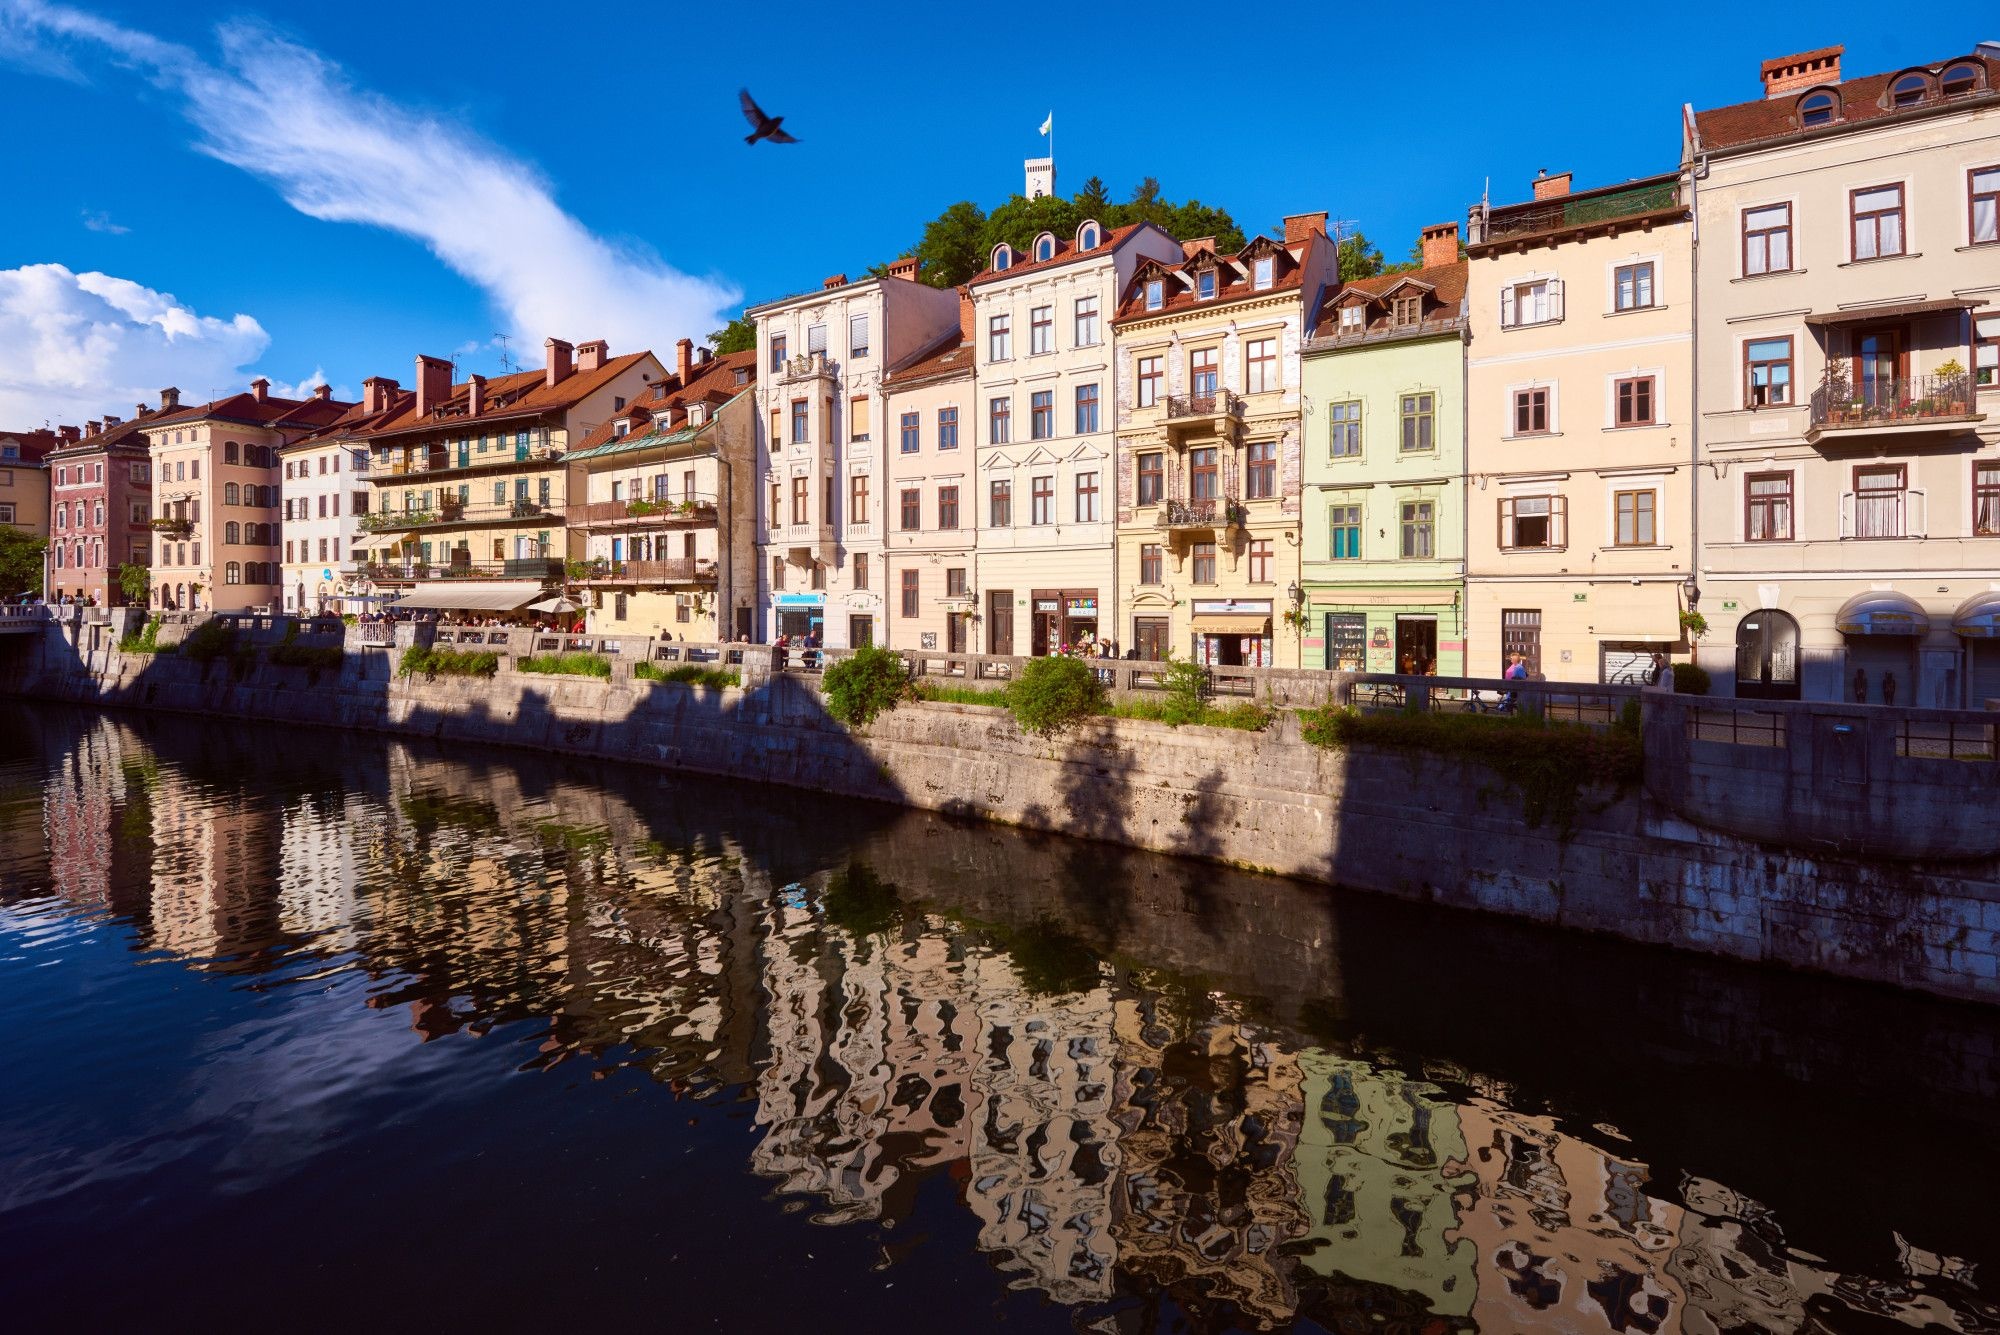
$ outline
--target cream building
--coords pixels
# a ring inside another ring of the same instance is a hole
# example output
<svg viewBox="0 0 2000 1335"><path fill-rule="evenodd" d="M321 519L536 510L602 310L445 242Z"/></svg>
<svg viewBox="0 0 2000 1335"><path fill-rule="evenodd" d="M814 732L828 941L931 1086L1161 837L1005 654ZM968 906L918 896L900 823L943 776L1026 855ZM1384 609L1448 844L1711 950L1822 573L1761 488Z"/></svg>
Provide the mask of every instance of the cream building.
<svg viewBox="0 0 2000 1335"><path fill-rule="evenodd" d="M1086 219L1071 238L1041 233L1022 254L1004 242L994 248L988 267L968 283L974 304L976 451L975 503L979 509L977 605L983 622L980 649L993 654L1046 654L1097 636L1115 641L1120 633L1109 617L1121 579L1115 546L1114 435L1110 402L1116 381L1111 324L1121 295L1145 260L1180 261L1181 246L1158 227L1144 222L1113 230Z"/></svg>
<svg viewBox="0 0 2000 1335"><path fill-rule="evenodd" d="M1701 402L1701 608L1711 631L1699 654L1721 693L1958 707L2000 697L2000 44L1889 73L1843 78L1840 47L1764 62L1761 99L1685 115L1684 156L1698 184Z"/></svg>
<svg viewBox="0 0 2000 1335"><path fill-rule="evenodd" d="M361 433L380 416L357 404L330 426L279 449L283 553L281 563L284 609L288 612L312 614L359 612L368 605L350 598L360 593L353 547L372 495L366 481L370 453Z"/></svg>
<svg viewBox="0 0 2000 1335"><path fill-rule="evenodd" d="M758 639L817 634L829 648L880 643L886 595L882 587L886 474L883 449L884 371L934 344L957 324L957 295L917 282L918 262L908 258L890 266L888 276L849 283L845 274L832 276L818 291L788 297L747 310L758 330L758 483L761 494Z"/></svg>
<svg viewBox="0 0 2000 1335"><path fill-rule="evenodd" d="M976 493L973 466L974 379L971 299L962 295L960 325L889 373L885 404L888 528L885 538L884 586L891 603L884 643L896 648L962 653L976 650Z"/></svg>
<svg viewBox="0 0 2000 1335"><path fill-rule="evenodd" d="M1257 236L1236 255L1217 254L1211 238L1188 240L1173 257L1144 259L1123 287L1117 315L1117 488L1116 615L1104 633L1152 661L1171 653L1209 665L1300 666L1300 505L1302 480L1301 355L1307 316L1338 277L1337 249L1325 236L1326 213L1287 217L1283 240Z"/></svg>
<svg viewBox="0 0 2000 1335"><path fill-rule="evenodd" d="M1691 231L1683 181L1672 173L1574 194L1566 174L1538 178L1529 203L1472 210L1467 251L1467 673L1496 677L1514 652L1525 656L1531 674L1558 680L1630 682L1650 679L1657 657L1681 650L1684 587L1693 572L1690 483L1693 445Z"/></svg>

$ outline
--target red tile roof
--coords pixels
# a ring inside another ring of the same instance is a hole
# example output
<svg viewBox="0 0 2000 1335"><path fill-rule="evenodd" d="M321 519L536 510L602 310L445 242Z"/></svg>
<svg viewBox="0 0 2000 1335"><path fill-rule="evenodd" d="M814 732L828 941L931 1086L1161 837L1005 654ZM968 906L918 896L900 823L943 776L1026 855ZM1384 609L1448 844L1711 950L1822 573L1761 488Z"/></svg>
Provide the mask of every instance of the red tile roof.
<svg viewBox="0 0 2000 1335"><path fill-rule="evenodd" d="M1114 316L1114 323L1124 323L1226 305L1235 302L1300 292L1315 246L1331 244L1321 232L1307 236L1296 259L1280 241L1266 236L1256 237L1234 255L1216 255L1205 248L1178 261L1145 260L1136 270ZM1218 286L1214 297L1203 299L1196 297L1195 273L1213 260ZM1254 259L1269 253L1275 260L1272 286L1259 291L1254 285ZM1159 309L1146 309L1144 297L1147 280L1157 277L1164 281L1163 304Z"/></svg>
<svg viewBox="0 0 2000 1335"><path fill-rule="evenodd" d="M973 366L974 345L961 328L953 328L935 342L892 370L885 378L885 386L891 388L906 388L935 379L970 373Z"/></svg>
<svg viewBox="0 0 2000 1335"><path fill-rule="evenodd" d="M1165 231L1152 224L1136 223L1115 229L1101 231L1099 246L1086 250L1077 250L1073 239L1056 238L1053 254L1049 260L1036 260L1017 255L1014 262L1004 269L986 268L969 280L965 286L971 287L1001 279L1008 279L1075 261L1101 257L1110 254L1142 228L1152 226L1165 237Z"/></svg>
<svg viewBox="0 0 2000 1335"><path fill-rule="evenodd" d="M21 462L30 464L39 462L61 444L60 438L55 432L45 428L38 428L32 431L12 432L0 431L0 438L14 441L19 445Z"/></svg>
<svg viewBox="0 0 2000 1335"><path fill-rule="evenodd" d="M402 390L393 394L387 408L379 412L369 412L363 404L354 404L332 421L293 441L279 447L279 453L293 452L306 447L324 444L332 440L362 436L409 409L414 403L414 391Z"/></svg>
<svg viewBox="0 0 2000 1335"><path fill-rule="evenodd" d="M1844 80L1834 85L1812 84L1770 99L1762 99L1696 112L1695 121L1702 150L1723 150L1806 131L1798 118L1798 103L1807 93L1830 86L1838 95L1841 105L1838 120L1809 132L1838 132L1843 128L1900 115L1919 115L1976 100L2000 100L2000 60L1976 54L1952 57L1928 66L1916 66ZM1914 108L1899 108L1887 105L1889 85L1898 77L1915 69L1933 75L1933 95ZM1973 92L1948 98L1935 94L1935 79L1949 66L1968 62L1984 72L1983 85Z"/></svg>
<svg viewBox="0 0 2000 1335"><path fill-rule="evenodd" d="M630 431L641 431L651 426L655 413L679 414L684 426L684 409L695 404L718 406L755 383L758 365L755 349L716 355L707 362L693 365L688 383L683 387L677 369L651 384L648 391L596 427L574 449L578 451L594 448L617 439L617 423L626 422ZM740 384L735 376L738 371L748 373Z"/></svg>
<svg viewBox="0 0 2000 1335"><path fill-rule="evenodd" d="M81 438L77 441L49 451L49 457L69 458L114 449L130 449L143 452L149 447L144 432L161 414L149 411L145 416L134 418L103 429L96 435Z"/></svg>
<svg viewBox="0 0 2000 1335"><path fill-rule="evenodd" d="M1423 293L1422 323L1414 329L1406 327L1401 331L1411 335L1446 331L1460 321L1470 265L1463 259L1449 264L1358 279L1328 289L1315 316L1311 335L1316 339L1339 340L1337 308L1353 304L1356 294L1366 298L1363 330L1345 337L1356 342L1397 331L1391 324L1393 309L1385 299L1405 284L1421 284L1430 290Z"/></svg>
<svg viewBox="0 0 2000 1335"><path fill-rule="evenodd" d="M245 391L202 404L152 416L143 422L146 429L210 420L216 420L279 429L315 429L330 423L356 405L344 401L312 398L297 400L272 396L259 400L253 392Z"/></svg>
<svg viewBox="0 0 2000 1335"><path fill-rule="evenodd" d="M539 415L568 409L652 355L648 350L607 359L603 365L592 371L576 370L553 386L547 385L545 370L524 371L486 379L482 413L476 418L468 416L468 382L453 383L448 394L427 415L417 415L414 393L381 424L369 430L368 435L388 435L458 423L481 422Z"/></svg>

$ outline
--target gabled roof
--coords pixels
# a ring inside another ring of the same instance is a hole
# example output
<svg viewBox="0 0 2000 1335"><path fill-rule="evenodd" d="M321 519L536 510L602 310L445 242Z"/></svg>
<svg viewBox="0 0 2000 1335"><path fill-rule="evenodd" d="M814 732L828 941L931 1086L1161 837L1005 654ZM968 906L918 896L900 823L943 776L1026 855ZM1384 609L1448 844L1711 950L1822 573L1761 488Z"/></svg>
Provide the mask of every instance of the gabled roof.
<svg viewBox="0 0 2000 1335"><path fill-rule="evenodd" d="M411 393L403 406L365 434L381 436L458 424L468 424L535 416L567 410L652 355L648 350L608 359L593 371L576 370L553 386L547 385L545 370L518 372L486 379L483 407L479 417L468 416L469 383L459 381L427 414L417 414L415 394Z"/></svg>
<svg viewBox="0 0 2000 1335"><path fill-rule="evenodd" d="M144 416L120 422L104 429L94 436L85 436L73 443L61 444L47 452L49 458L68 458L117 449L127 449L143 453L149 446L143 432L161 415L156 412L149 412Z"/></svg>
<svg viewBox="0 0 2000 1335"><path fill-rule="evenodd" d="M1263 236L1252 240L1234 255L1216 254L1204 248L1175 261L1146 261L1137 268L1114 315L1114 323L1123 323L1217 307L1240 301L1301 294L1313 247L1331 244L1322 233L1313 233L1304 240L1296 257L1285 245ZM1193 275L1212 265L1217 279L1214 297L1198 298ZM1262 289L1255 288L1255 260L1266 255L1274 259L1272 286ZM1146 308L1144 287L1154 277L1168 283L1159 309Z"/></svg>
<svg viewBox="0 0 2000 1335"><path fill-rule="evenodd" d="M1024 254L1004 269L994 269L990 265L968 281L967 286L972 287L1078 261L1100 258L1111 254L1142 229L1150 227L1166 238L1167 234L1158 225L1141 222L1102 232L1098 246L1085 250L1078 250L1073 239L1056 238L1054 252L1050 259L1037 261Z"/></svg>
<svg viewBox="0 0 2000 1335"><path fill-rule="evenodd" d="M1906 66L1893 71L1800 88L1777 96L1695 112L1695 124L1702 151L1722 150L1799 133L1836 133L1845 128L1898 116L1913 116L1981 101L2000 101L2000 59L1975 52L1923 66ZM1915 107L1901 108L1885 105L1888 87L1903 75L1917 69L1936 77L1950 66L1966 62L1985 71L1985 87L1953 97L1931 96ZM1809 130L1800 123L1797 104L1810 93L1824 90L1836 93L1841 105L1835 122Z"/></svg>
<svg viewBox="0 0 2000 1335"><path fill-rule="evenodd" d="M408 409L414 401L414 391L403 390L392 395L387 408L377 412L369 412L363 404L354 404L333 421L296 440L279 447L279 453L295 452L304 448L323 445L335 440L357 438Z"/></svg>
<svg viewBox="0 0 2000 1335"><path fill-rule="evenodd" d="M0 439L10 440L19 444L21 464L36 464L61 444L60 438L55 432L45 428L38 428L31 431L8 432L0 430Z"/></svg>
<svg viewBox="0 0 2000 1335"><path fill-rule="evenodd" d="M1413 336L1445 332L1461 325L1469 264L1461 259L1448 264L1374 276L1331 287L1324 295L1311 327L1314 341L1339 339L1337 309L1360 299L1366 303L1362 332L1345 336L1356 342L1389 334ZM1416 327L1393 327L1392 297L1412 288L1423 298L1422 319Z"/></svg>
<svg viewBox="0 0 2000 1335"><path fill-rule="evenodd" d="M277 429L314 429L328 424L356 405L338 400L313 398L299 400L270 396L260 399L249 390L201 404L149 417L143 424L145 430L204 421L217 421Z"/></svg>
<svg viewBox="0 0 2000 1335"><path fill-rule="evenodd" d="M961 328L954 327L933 344L921 350L889 373L884 380L885 388L906 389L922 383L971 373L974 362L974 345Z"/></svg>
<svg viewBox="0 0 2000 1335"><path fill-rule="evenodd" d="M687 384L683 385L677 370L652 383L643 394L629 402L625 408L597 426L576 446L577 451L591 450L620 439L617 434L618 423L626 423L628 431L651 430L657 414L684 415L687 408L696 404L717 408L756 382L757 355L754 349L718 355L691 367ZM735 376L739 370L748 374L740 384Z"/></svg>

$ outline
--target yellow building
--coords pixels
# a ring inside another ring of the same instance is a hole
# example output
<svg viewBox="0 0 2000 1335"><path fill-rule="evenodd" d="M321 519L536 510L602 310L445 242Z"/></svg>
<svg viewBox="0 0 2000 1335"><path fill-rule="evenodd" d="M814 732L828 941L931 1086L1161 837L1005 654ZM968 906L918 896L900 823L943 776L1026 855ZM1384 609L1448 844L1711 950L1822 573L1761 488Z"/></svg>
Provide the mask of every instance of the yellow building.
<svg viewBox="0 0 2000 1335"><path fill-rule="evenodd" d="M638 634L700 642L749 636L753 627L756 572L753 474L756 424L754 349L717 357L682 338L676 368L591 433L568 459L569 526L583 538L583 582L589 593L588 627L593 633Z"/></svg>
<svg viewBox="0 0 2000 1335"><path fill-rule="evenodd" d="M1300 358L1306 315L1337 276L1337 250L1324 234L1325 213L1287 218L1284 241L1260 236L1234 255L1217 254L1210 239L1186 241L1179 257L1147 257L1124 285L1115 321L1117 370L1116 441L1118 483L1114 638L1148 660L1174 653L1206 664L1298 667L1301 659L1298 628L1302 459Z"/></svg>
<svg viewBox="0 0 2000 1335"><path fill-rule="evenodd" d="M48 538L50 531L51 486L48 472L42 461L49 452L62 447L70 438L46 429L21 432L0 432L0 525L34 537ZM65 432L73 433L75 428L65 428Z"/></svg>
<svg viewBox="0 0 2000 1335"><path fill-rule="evenodd" d="M1682 590L1692 571L1692 285L1690 212L1680 176L1668 174L1572 195L1567 173L1536 180L1533 200L1512 206L1473 208L1468 243L1467 490L1467 673L1497 677L1512 654L1524 656L1531 674L1561 681L1649 681L1657 658L1682 648Z"/></svg>
<svg viewBox="0 0 2000 1335"><path fill-rule="evenodd" d="M364 383L366 411L384 413L381 424L361 434L372 454L368 480L376 502L361 522L360 574L376 591L400 592L397 608L508 611L523 607L564 578L566 561L583 555L582 535L568 531L568 451L666 373L650 351L613 358L602 340L576 346L550 338L544 369L453 383L451 363L425 355L416 358L416 387L395 406L396 382L372 378Z"/></svg>
<svg viewBox="0 0 2000 1335"><path fill-rule="evenodd" d="M979 649L973 626L978 616L976 588L977 491L973 468L973 310L970 296L961 296L961 325L896 368L884 379L888 524L884 539L885 586L890 598L885 644L894 648L966 653Z"/></svg>

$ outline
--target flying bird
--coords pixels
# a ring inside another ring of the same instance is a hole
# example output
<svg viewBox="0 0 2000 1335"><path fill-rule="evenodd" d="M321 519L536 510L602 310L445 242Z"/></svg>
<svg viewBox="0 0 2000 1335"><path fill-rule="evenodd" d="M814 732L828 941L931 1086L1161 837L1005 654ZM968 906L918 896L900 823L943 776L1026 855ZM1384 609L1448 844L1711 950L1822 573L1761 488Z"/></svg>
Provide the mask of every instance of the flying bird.
<svg viewBox="0 0 2000 1335"><path fill-rule="evenodd" d="M746 144L753 145L761 139L766 139L775 144L789 144L799 142L795 137L781 128L784 117L771 117L762 110L746 89L738 91L743 115L754 131L744 139Z"/></svg>

